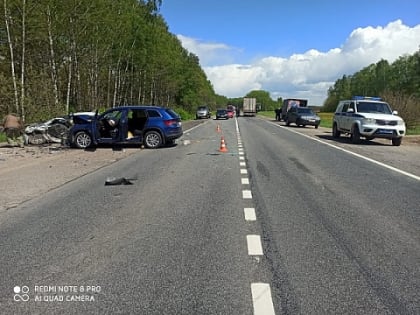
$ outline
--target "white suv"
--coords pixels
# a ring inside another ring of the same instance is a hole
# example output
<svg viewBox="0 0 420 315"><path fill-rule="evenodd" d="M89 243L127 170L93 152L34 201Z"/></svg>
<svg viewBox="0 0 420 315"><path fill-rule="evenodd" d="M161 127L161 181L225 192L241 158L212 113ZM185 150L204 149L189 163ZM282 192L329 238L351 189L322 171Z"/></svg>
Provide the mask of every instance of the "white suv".
<svg viewBox="0 0 420 315"><path fill-rule="evenodd" d="M391 139L393 146L399 146L406 131L405 123L396 111L392 111L388 103L384 102L379 98L369 97L353 97L353 99L340 101L334 114L333 121L333 137L338 138L343 133L350 134L353 143L360 143L360 138L365 137L368 141L377 138L382 138Z"/></svg>

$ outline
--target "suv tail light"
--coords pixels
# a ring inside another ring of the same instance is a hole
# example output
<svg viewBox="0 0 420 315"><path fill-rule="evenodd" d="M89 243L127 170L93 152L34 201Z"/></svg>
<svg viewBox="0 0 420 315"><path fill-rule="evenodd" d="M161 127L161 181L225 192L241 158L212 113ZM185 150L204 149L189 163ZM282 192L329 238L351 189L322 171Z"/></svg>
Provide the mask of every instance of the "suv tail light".
<svg viewBox="0 0 420 315"><path fill-rule="evenodd" d="M177 120L173 119L169 120L165 120L164 122L165 126L169 126L168 127L172 125L177 124Z"/></svg>

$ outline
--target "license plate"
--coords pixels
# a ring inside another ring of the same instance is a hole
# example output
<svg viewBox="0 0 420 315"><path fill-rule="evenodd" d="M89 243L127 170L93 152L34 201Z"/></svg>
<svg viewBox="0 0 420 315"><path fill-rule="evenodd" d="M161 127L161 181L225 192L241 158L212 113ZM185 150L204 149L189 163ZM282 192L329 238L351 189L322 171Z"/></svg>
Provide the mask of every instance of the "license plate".
<svg viewBox="0 0 420 315"><path fill-rule="evenodd" d="M379 128L378 133L385 134L393 134L393 130L384 129L380 129Z"/></svg>

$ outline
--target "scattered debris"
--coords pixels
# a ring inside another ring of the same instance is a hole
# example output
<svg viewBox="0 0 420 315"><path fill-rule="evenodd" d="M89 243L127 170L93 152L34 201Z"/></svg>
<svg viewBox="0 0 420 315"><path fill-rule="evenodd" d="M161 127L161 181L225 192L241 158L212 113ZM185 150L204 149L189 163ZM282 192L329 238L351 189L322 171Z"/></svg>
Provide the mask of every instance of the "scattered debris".
<svg viewBox="0 0 420 315"><path fill-rule="evenodd" d="M105 186L112 185L132 185L134 184L130 181L136 180L136 178L127 179L123 177L118 178L116 177L108 177L105 182Z"/></svg>

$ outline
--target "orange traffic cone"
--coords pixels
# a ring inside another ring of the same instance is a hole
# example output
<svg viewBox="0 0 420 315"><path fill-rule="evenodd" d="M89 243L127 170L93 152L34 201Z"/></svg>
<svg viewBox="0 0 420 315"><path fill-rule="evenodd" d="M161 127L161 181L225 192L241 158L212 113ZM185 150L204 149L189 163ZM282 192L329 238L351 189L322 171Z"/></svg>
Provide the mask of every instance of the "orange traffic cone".
<svg viewBox="0 0 420 315"><path fill-rule="evenodd" d="M216 130L218 133L221 132L221 129L219 125L217 125Z"/></svg>
<svg viewBox="0 0 420 315"><path fill-rule="evenodd" d="M224 136L222 136L221 139L221 145L219 151L222 152L228 152L226 145L225 146Z"/></svg>

